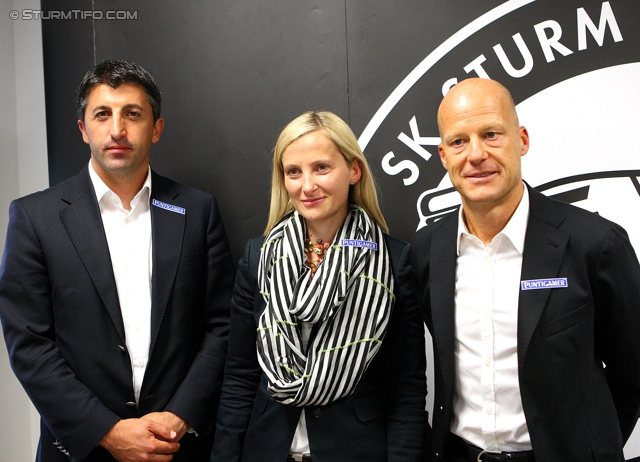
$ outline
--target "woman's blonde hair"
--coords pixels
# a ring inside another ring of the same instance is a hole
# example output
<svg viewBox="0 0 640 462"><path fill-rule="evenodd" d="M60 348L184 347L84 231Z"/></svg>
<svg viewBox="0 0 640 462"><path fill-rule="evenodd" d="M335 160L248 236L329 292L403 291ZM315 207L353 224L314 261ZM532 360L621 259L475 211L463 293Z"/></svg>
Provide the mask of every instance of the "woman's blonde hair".
<svg viewBox="0 0 640 462"><path fill-rule="evenodd" d="M315 131L321 132L336 145L337 149L343 156L350 167L357 158L361 165L361 176L358 182L350 187L349 202L357 205L364 209L371 219L379 225L384 232L388 233L388 228L379 206L378 202L375 182L363 153L352 130L339 116L327 111L309 111L292 120L281 132L275 145L273 159L271 196L269 218L264 232L265 236L281 218L293 210L289 195L285 187L282 160L283 153L290 144L302 136Z"/></svg>

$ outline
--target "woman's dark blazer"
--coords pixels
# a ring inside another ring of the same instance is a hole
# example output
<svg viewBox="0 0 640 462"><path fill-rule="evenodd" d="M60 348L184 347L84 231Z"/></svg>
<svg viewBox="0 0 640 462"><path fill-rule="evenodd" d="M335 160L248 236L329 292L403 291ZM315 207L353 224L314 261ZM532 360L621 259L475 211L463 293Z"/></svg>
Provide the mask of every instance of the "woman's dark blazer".
<svg viewBox="0 0 640 462"><path fill-rule="evenodd" d="M418 312L411 286L410 268L408 262L409 244L385 235L395 278L395 303L388 332L379 351L352 394L325 406L311 406L304 408L313 462L364 461L423 461L425 448L426 397L424 327ZM282 404L271 397L266 386L267 382L258 362L256 348L256 331L259 318L266 305L259 291L257 276L261 247L265 238L256 238L249 241L238 269L232 303L229 344L215 439L211 461L285 462L303 407Z"/></svg>

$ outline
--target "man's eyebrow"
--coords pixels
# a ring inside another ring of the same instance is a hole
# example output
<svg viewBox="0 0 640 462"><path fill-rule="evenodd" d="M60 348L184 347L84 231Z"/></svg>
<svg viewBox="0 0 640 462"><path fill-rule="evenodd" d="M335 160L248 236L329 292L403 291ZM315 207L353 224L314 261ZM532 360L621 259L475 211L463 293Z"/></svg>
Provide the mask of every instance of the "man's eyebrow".
<svg viewBox="0 0 640 462"><path fill-rule="evenodd" d="M96 114L97 112L106 111L112 111L111 107L107 105L99 105L101 106L97 106L91 110L91 114ZM144 107L136 103L130 103L123 106L123 110L138 109L136 110L144 111Z"/></svg>
<svg viewBox="0 0 640 462"><path fill-rule="evenodd" d="M94 114L97 112L106 111L104 110L110 111L111 109L111 107L104 105L99 105L101 106L96 106L96 107L92 109L91 113Z"/></svg>
<svg viewBox="0 0 640 462"><path fill-rule="evenodd" d="M506 129L504 124L496 123L490 123L492 124L487 124L484 128L485 133L486 132L495 131L502 132Z"/></svg>
<svg viewBox="0 0 640 462"><path fill-rule="evenodd" d="M465 135L461 132L457 131L458 132L453 132L449 134L447 134L443 137L441 139L446 142L455 140L463 137Z"/></svg>
<svg viewBox="0 0 640 462"><path fill-rule="evenodd" d="M142 111L144 111L144 107L136 103L130 103L123 106L123 109L129 109L133 108L138 109Z"/></svg>

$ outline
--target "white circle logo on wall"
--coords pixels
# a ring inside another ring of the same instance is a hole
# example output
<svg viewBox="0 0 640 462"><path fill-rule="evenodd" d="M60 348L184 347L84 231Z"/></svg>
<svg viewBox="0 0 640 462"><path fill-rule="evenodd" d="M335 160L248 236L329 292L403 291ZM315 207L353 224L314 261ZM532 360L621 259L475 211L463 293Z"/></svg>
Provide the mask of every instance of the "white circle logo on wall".
<svg viewBox="0 0 640 462"><path fill-rule="evenodd" d="M595 212L624 226L640 254L640 147L634 136L640 126L640 36L636 23L640 13L640 3L634 0L578 1L510 0L481 16L451 36L424 59L389 96L367 125L359 139L360 147L380 163L386 175L379 179L384 189L391 188L400 195L400 200L416 204L417 215L395 207L388 214L415 230L434 222L457 207L460 200L440 162L437 150L439 142L436 120L437 106L450 87L466 77L494 78L505 84L513 94L521 124L527 127L532 146L523 160L523 177L531 185L546 194Z"/></svg>

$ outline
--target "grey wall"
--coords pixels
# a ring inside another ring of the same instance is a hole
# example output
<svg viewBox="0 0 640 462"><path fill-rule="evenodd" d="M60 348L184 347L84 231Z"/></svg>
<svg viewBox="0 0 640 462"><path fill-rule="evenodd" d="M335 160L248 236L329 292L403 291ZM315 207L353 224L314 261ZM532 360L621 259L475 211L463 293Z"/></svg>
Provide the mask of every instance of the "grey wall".
<svg viewBox="0 0 640 462"><path fill-rule="evenodd" d="M20 12L24 9L39 9L39 2L32 0L14 0L0 3L0 121L0 141L2 145L0 152L0 231L0 248L4 248L5 232L8 220L7 210L12 199L48 187L48 180L41 31L40 21L11 20L11 11ZM0 437L0 460L17 462L34 460L39 432L39 417L10 368L4 341L0 341Z"/></svg>

